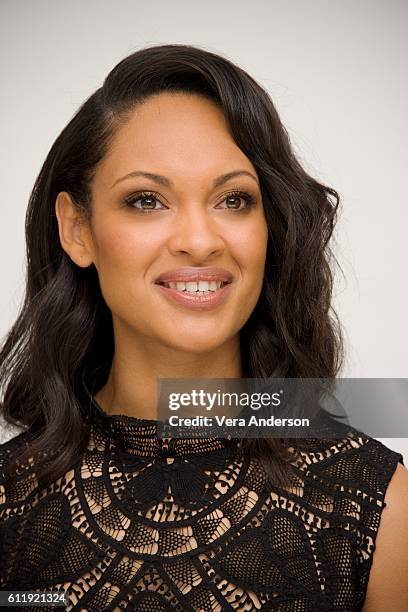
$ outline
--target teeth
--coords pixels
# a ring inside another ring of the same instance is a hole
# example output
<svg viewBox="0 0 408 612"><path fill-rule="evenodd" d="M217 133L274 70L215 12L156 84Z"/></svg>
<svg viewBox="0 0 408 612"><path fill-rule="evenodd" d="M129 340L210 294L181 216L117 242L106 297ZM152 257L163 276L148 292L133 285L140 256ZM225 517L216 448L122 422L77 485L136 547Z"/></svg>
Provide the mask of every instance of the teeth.
<svg viewBox="0 0 408 612"><path fill-rule="evenodd" d="M164 283L165 286L182 291L195 292L199 291L200 292L215 291L221 287L223 283L222 281L201 281L197 282L174 282Z"/></svg>

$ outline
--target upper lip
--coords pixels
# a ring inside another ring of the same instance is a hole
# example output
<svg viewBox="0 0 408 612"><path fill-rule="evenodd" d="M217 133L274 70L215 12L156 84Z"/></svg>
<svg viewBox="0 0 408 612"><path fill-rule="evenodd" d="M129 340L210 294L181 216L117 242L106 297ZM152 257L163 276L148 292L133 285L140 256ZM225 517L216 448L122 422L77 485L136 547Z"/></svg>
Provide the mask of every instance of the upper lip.
<svg viewBox="0 0 408 612"><path fill-rule="evenodd" d="M155 283L166 282L187 282L210 281L222 281L228 283L232 282L232 274L226 269L218 267L205 267L200 268L196 267L184 267L171 270L165 272L155 279Z"/></svg>

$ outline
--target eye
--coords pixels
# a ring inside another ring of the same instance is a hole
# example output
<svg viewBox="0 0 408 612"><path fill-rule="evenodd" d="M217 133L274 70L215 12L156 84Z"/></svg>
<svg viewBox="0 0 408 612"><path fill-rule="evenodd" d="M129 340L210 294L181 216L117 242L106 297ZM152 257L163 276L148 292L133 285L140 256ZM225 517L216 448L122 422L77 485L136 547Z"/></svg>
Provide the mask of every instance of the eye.
<svg viewBox="0 0 408 612"><path fill-rule="evenodd" d="M165 207L157 208L156 204L161 203L159 195L154 192L149 192L146 191L133 194L124 199L124 205L137 210L138 214L151 214L167 208ZM235 212L247 212L252 206L256 204L256 198L252 195L244 191L237 190L225 194L221 203L226 203L226 206L222 207L221 208Z"/></svg>
<svg viewBox="0 0 408 612"><path fill-rule="evenodd" d="M150 214L155 212L160 209L155 208L155 203L160 202L158 195L153 192L140 192L136 194L133 194L125 199L124 202L127 207L136 209L140 214ZM141 202L141 207L134 205L138 202ZM144 205L147 208L143 208Z"/></svg>
<svg viewBox="0 0 408 612"><path fill-rule="evenodd" d="M225 195L223 202L227 203L226 209L238 212L242 212L246 211L252 207L256 202L256 198L250 194L246 192L242 191L234 191ZM244 202L244 207L238 207ZM232 203L232 207L228 206ZM241 202L238 201L241 200Z"/></svg>

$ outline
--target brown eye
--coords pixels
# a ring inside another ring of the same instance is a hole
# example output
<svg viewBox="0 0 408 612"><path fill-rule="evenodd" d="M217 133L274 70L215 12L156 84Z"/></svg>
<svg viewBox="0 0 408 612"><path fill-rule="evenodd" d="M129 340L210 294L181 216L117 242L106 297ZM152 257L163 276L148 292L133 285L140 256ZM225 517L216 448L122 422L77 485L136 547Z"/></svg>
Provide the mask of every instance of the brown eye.
<svg viewBox="0 0 408 612"><path fill-rule="evenodd" d="M156 205L160 201L157 195L153 193L147 192L139 192L141 193L133 194L124 200L126 206L130 208L136 209L139 213L144 214L148 214L161 209L156 207ZM135 205L140 201L140 206Z"/></svg>
<svg viewBox="0 0 408 612"><path fill-rule="evenodd" d="M252 206L256 203L256 198L246 192L237 191L229 194L225 197L223 201L227 203L226 209L238 212L243 212L248 210ZM240 205L244 204L244 206Z"/></svg>
<svg viewBox="0 0 408 612"><path fill-rule="evenodd" d="M156 200L154 197L155 196L142 196L144 197L140 198L141 203L141 207L145 206L145 209L154 209Z"/></svg>
<svg viewBox="0 0 408 612"><path fill-rule="evenodd" d="M227 204L233 204L232 208L237 209L239 209L240 206L244 200L243 199L243 198L236 196L229 196L227 199Z"/></svg>

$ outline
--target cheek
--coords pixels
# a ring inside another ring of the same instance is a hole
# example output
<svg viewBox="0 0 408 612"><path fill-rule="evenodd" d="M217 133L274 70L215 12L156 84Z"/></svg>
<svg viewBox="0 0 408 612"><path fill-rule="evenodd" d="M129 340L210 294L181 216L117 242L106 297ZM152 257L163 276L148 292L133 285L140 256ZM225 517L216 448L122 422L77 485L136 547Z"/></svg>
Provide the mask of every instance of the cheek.
<svg viewBox="0 0 408 612"><path fill-rule="evenodd" d="M231 240L231 247L234 251L234 255L240 266L246 273L254 275L254 282L256 282L255 277L259 274L263 274L266 255L268 235L267 226L265 221L261 220L252 224L235 232Z"/></svg>
<svg viewBox="0 0 408 612"><path fill-rule="evenodd" d="M106 222L103 227L97 232L97 255L99 263L106 267L112 263L116 267L119 263L125 267L134 265L145 253L149 246L154 244L154 236L150 235L146 231L142 231L130 223L120 223L111 221L112 223Z"/></svg>
<svg viewBox="0 0 408 612"><path fill-rule="evenodd" d="M103 230L97 233L97 267L101 288L107 292L112 288L120 287L129 292L141 282L145 273L156 253L156 242L158 242L151 233L137 229L129 224L105 224Z"/></svg>

